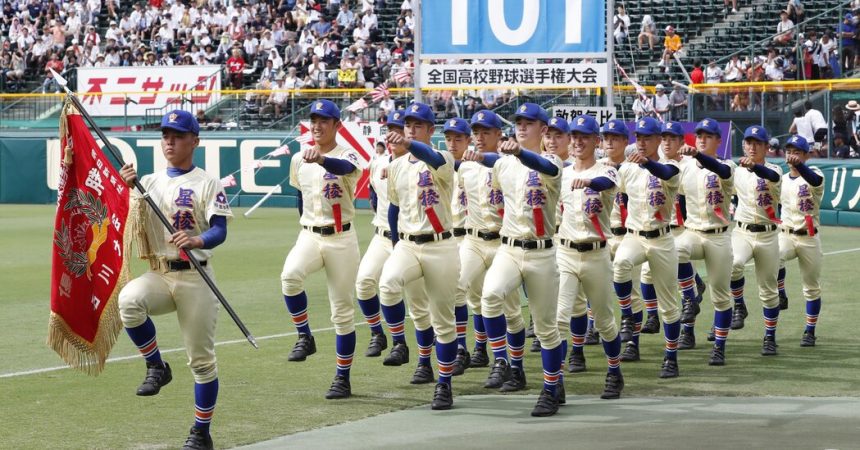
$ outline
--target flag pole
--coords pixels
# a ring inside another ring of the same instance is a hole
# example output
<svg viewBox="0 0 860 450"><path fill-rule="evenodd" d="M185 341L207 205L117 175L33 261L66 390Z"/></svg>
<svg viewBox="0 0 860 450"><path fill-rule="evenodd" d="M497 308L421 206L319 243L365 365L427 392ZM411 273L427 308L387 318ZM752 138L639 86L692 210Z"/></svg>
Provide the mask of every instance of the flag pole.
<svg viewBox="0 0 860 450"><path fill-rule="evenodd" d="M211 277L204 271L203 267L191 251L184 252L192 264L218 299L221 304L254 348L259 348L256 340L233 309L227 300L217 287ZM63 88L67 96L100 139L111 154L121 166L125 165L122 155L110 142L86 110L76 95L67 87L67 81L54 70L50 69L56 82ZM167 218L137 179L134 179L134 186L140 193L160 221L168 230L173 235L176 231Z"/></svg>

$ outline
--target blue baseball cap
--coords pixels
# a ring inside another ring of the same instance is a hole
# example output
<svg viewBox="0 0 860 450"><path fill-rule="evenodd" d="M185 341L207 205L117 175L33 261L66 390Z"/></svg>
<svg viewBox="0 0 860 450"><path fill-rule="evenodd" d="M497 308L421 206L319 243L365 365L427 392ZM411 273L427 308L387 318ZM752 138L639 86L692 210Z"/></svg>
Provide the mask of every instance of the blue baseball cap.
<svg viewBox="0 0 860 450"><path fill-rule="evenodd" d="M553 128L565 134L570 134L570 128L567 120L561 117L552 117L548 123L548 127Z"/></svg>
<svg viewBox="0 0 860 450"><path fill-rule="evenodd" d="M646 117L642 118L636 122L635 130L635 134L638 135L648 136L653 135L661 135L661 127L658 121L651 117Z"/></svg>
<svg viewBox="0 0 860 450"><path fill-rule="evenodd" d="M435 115L432 110L429 106L423 103L415 102L410 105L406 108L405 113L404 122L406 118L413 118L424 122L428 122L435 125Z"/></svg>
<svg viewBox="0 0 860 450"><path fill-rule="evenodd" d="M185 133L186 131L198 136L200 127L198 122L194 116L189 112L182 110L173 110L164 115L161 122L161 129L170 129Z"/></svg>
<svg viewBox="0 0 860 450"><path fill-rule="evenodd" d="M785 145L787 147L793 147L802 151L805 153L809 153L809 146L807 140L803 137L795 134L791 136Z"/></svg>
<svg viewBox="0 0 860 450"><path fill-rule="evenodd" d="M471 135L471 128L469 124L465 119L459 118L453 118L446 121L444 125L443 132L453 132L464 135L469 136Z"/></svg>
<svg viewBox="0 0 860 450"><path fill-rule="evenodd" d="M604 124L601 131L602 134L612 134L621 136L625 137L629 139L629 131L624 121L617 119L613 119Z"/></svg>
<svg viewBox="0 0 860 450"><path fill-rule="evenodd" d="M661 136L666 134L683 137L685 134L683 130L682 125L678 122L667 121L662 125L661 130Z"/></svg>
<svg viewBox="0 0 860 450"><path fill-rule="evenodd" d="M533 103L523 103L517 110L514 116L515 120L520 117L528 119L541 121L548 124L550 120L546 111L538 105Z"/></svg>
<svg viewBox="0 0 860 450"><path fill-rule="evenodd" d="M473 115L471 119L471 123L472 127L478 126L488 128L502 129L503 125L501 120L494 112L485 109L477 112Z"/></svg>
<svg viewBox="0 0 860 450"><path fill-rule="evenodd" d="M394 126L402 128L405 126L404 119L405 114L404 110L395 110L389 113L387 117L386 124L389 127Z"/></svg>
<svg viewBox="0 0 860 450"><path fill-rule="evenodd" d="M341 113L339 108L332 102L328 100L322 99L313 103L311 107L310 116L318 116L326 118L332 118L338 120L341 118Z"/></svg>
<svg viewBox="0 0 860 450"><path fill-rule="evenodd" d="M573 133L575 132L590 135L599 134L599 126L595 118L589 115L580 115L573 118L570 123L570 132Z"/></svg>
<svg viewBox="0 0 860 450"><path fill-rule="evenodd" d="M752 139L760 141L765 143L769 143L769 134L767 130L763 127L758 125L754 125L747 128L744 133L744 140L748 139Z"/></svg>
<svg viewBox="0 0 860 450"><path fill-rule="evenodd" d="M721 132L719 124L715 119L705 118L696 125L695 129L695 133L703 132L721 137Z"/></svg>

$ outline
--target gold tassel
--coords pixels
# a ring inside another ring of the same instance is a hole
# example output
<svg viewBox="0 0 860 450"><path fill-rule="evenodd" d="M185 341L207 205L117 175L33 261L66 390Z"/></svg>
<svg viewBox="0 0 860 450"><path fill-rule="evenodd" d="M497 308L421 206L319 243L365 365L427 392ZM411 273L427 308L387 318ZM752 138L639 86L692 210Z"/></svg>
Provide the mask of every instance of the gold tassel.
<svg viewBox="0 0 860 450"><path fill-rule="evenodd" d="M148 205L142 197L136 196L132 196L130 200L129 214L127 219L125 240L126 246L130 246L133 242L137 249L139 258L148 261L151 270L166 274L169 270L166 257L154 255L146 230L146 225L149 218Z"/></svg>
<svg viewBox="0 0 860 450"><path fill-rule="evenodd" d="M67 99L62 111L59 123L59 135L61 140L66 139L66 145L63 149L63 163L67 166L71 166L73 162L73 150L72 145L69 145L67 116L75 111L70 101Z"/></svg>

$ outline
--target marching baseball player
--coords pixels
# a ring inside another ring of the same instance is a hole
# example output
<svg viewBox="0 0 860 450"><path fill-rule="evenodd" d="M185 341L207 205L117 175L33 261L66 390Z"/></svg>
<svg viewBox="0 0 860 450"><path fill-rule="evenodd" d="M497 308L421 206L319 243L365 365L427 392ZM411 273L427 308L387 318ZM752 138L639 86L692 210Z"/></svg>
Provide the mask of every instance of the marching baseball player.
<svg viewBox="0 0 860 450"><path fill-rule="evenodd" d="M668 160L664 163L657 162L661 129L659 124L654 118L643 118L636 122L637 151L628 156L628 164L623 164L619 172L619 189L628 195L627 233L616 251L613 266L613 283L620 305L630 298L632 289L632 273L634 266L648 261L657 296L659 310L663 320L666 343L665 355L660 374L661 378L678 377L677 347L680 330L680 311L675 280L677 275L677 252L669 223L673 201L679 185L679 169L676 162Z"/></svg>
<svg viewBox="0 0 860 450"><path fill-rule="evenodd" d="M290 185L298 190L298 206L302 229L294 246L286 258L281 276L284 299L299 334L297 342L288 357L289 361L303 361L317 350L308 324L307 301L304 285L307 276L322 269L326 270L332 321L335 327L337 370L331 386L326 395L326 399L342 399L351 396L350 372L356 340L354 325L354 288L360 259L357 235L351 224L354 214L354 191L361 172L356 151L339 146L335 139L340 125L340 111L335 104L327 100L318 100L311 105L311 130L315 143L314 147L302 151L291 159L290 174Z"/></svg>
<svg viewBox="0 0 860 450"><path fill-rule="evenodd" d="M744 266L750 259L754 259L760 298L763 304L765 331L761 354L765 356L777 355L775 335L779 312L779 303L777 285L777 275L779 264L779 250L777 226L780 222L776 215L776 209L780 196L782 170L779 166L766 162L765 158L768 146L769 134L764 127L755 125L745 129L743 145L746 156L740 158L739 165L745 169L736 171L734 180L738 201L734 219L738 222L732 233L733 266L730 285L734 301L734 308L731 329L742 329L747 312L743 297L744 283Z"/></svg>
<svg viewBox="0 0 860 450"><path fill-rule="evenodd" d="M486 347L487 338L482 311L480 295L476 298L471 293L482 291L484 280L501 243L500 231L504 212L504 198L500 189L493 187L494 170L484 164L498 159L498 148L502 133L502 123L496 114L489 110L480 110L471 117L471 125L475 150L467 151L458 173L467 197L466 235L460 247L461 269L457 293L457 301L464 297L472 311L476 342L471 357L470 367L485 367L490 363ZM507 332L512 335L523 329L524 323L518 290L513 290L504 301L503 309L507 322ZM501 384L489 387L500 388Z"/></svg>
<svg viewBox="0 0 860 450"><path fill-rule="evenodd" d="M528 300L536 335L541 342L544 377L543 387L537 403L531 414L535 416L552 416L558 411L559 403L564 403L564 391L561 382L561 364L564 354L555 319L558 299L558 273L552 239L555 232L555 218L561 178L562 161L554 155L537 153L528 149L539 149L542 134L546 131L549 119L542 107L532 103L525 103L518 108L515 117L517 141L505 141L499 149L508 156L500 158L494 163L493 188L501 190L504 196L505 210L501 232L502 243L485 278L482 296L482 312L495 360L487 384L503 379L502 391L525 389L525 373L520 366L513 372L509 367L505 333L507 324L502 307L510 293L524 284L529 294ZM511 346L512 359L517 351L521 358L525 335L524 329L511 335L518 340Z"/></svg>
<svg viewBox="0 0 860 450"><path fill-rule="evenodd" d="M574 335L574 349L570 357L585 367L585 359L582 346L587 318L586 311L588 298L595 320L595 325L603 339L603 344L609 367L602 399L619 399L624 383L620 367L621 342L614 316L614 301L611 290L611 262L606 238L610 233L610 210L615 197L617 171L612 166L597 163L594 153L599 143L599 126L593 117L586 115L575 117L570 128L573 144L574 164L563 169L561 184L562 219L557 241L559 245L557 256L560 275L557 320L560 334L564 335L567 331L577 328L583 335ZM550 126L547 137L563 131Z"/></svg>
<svg viewBox="0 0 860 450"><path fill-rule="evenodd" d="M635 266L632 270L631 289L631 298L620 303L621 309L621 329L619 333L621 341L627 344L621 356L621 361L639 361L639 355L638 347L640 331L642 324L642 308L643 300L640 288L640 280L641 266ZM629 142L629 130L622 120L614 119L607 122L601 130L602 140L606 157L597 161L618 171L626 161L625 150ZM626 222L628 217L628 197L626 193L617 190L614 194L613 205L610 215L610 230L611 234L608 238L608 245L610 256L613 261L617 250L628 231ZM581 367L572 360L569 363L569 370ZM584 341L587 345L590 337L587 333Z"/></svg>
<svg viewBox="0 0 860 450"><path fill-rule="evenodd" d="M215 332L219 306L217 298L191 264L184 252L191 251L210 276L215 277L209 261L213 253L212 249L224 242L227 234L227 220L232 213L220 181L192 163L193 152L199 143L199 125L193 115L183 110L174 110L164 116L161 123L162 133L161 147L168 166L166 171L145 176L140 181L150 197L173 223L176 233L170 235L140 195L133 191L129 225L137 244L140 257L149 261L150 270L126 285L119 294L120 316L127 333L146 360L146 378L137 390L139 396L153 396L172 380L171 368L161 357L156 338L156 330L150 316L176 312L194 381L195 420L183 449L213 449L213 443L209 431L219 389L215 344ZM127 186L133 186L137 175L132 165L127 163L120 173Z"/></svg>
<svg viewBox="0 0 860 450"><path fill-rule="evenodd" d="M460 267L457 246L451 231L453 223L450 200L454 189L454 159L450 152L436 152L429 144L434 130L435 116L429 106L422 103L413 103L405 111L405 137L390 131L386 138L391 145L408 147L409 155L393 160L388 169L389 189L389 223L393 240L397 240L393 252L384 265L380 281L380 298L383 305L391 307L403 302L401 297L405 285L423 276L428 289L429 305L411 305L430 310L431 328L416 331L419 348L424 345L432 346L435 333L439 378L431 405L433 410L450 409L453 404L451 382L457 351L454 310L456 286L452 281L458 278ZM420 360L413 378L413 383L433 382L433 371L429 364L429 351L425 362ZM390 317L386 313L386 320L400 321L401 317Z"/></svg>
<svg viewBox="0 0 860 450"><path fill-rule="evenodd" d="M684 313L695 320L695 312L692 305L696 303L694 272L691 260L705 259L712 300L715 309L714 322L715 343L710 356L709 365L725 365L725 346L731 322L732 302L729 287L732 269L725 263L733 258L729 226L729 211L733 188L735 165L731 160L717 160L717 152L722 141L718 121L706 118L696 125L696 147L682 147L682 153L695 159L681 165L681 178L680 193L685 196L687 212L684 231L676 240L679 260L678 273L678 283L684 299ZM692 334L692 323L685 323L685 328L689 325L689 336L695 346Z"/></svg>
<svg viewBox="0 0 860 450"><path fill-rule="evenodd" d="M463 156L470 144L472 131L468 121L461 118L453 118L446 121L443 129L447 150L455 158L454 191L452 199L452 215L454 240L458 243L458 248L462 247L466 233L467 201L467 195L464 189L464 180L459 173ZM471 357L467 349L466 336L466 331L468 323L468 308L466 295L460 295L459 288L455 300L455 316L458 347L453 376L462 375L470 365ZM471 290L466 293L473 298L472 302L479 302L480 294Z"/></svg>
<svg viewBox="0 0 860 450"><path fill-rule="evenodd" d="M784 290L785 261L797 258L799 262L804 296L806 300L806 327L801 340L801 347L814 347L816 341L815 330L821 306L820 278L822 254L820 237L818 231L820 220L819 210L824 188L822 172L816 167L810 167L805 164L809 158L809 145L803 137L794 134L786 143L786 160L790 167L790 171L782 177L781 201L782 209L781 214L782 222L779 236L780 264L778 283L787 301Z"/></svg>

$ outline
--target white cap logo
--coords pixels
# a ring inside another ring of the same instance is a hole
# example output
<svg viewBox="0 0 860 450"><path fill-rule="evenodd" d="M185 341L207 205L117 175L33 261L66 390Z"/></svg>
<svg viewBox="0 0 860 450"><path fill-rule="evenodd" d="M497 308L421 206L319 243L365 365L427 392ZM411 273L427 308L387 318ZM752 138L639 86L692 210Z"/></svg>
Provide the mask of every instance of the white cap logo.
<svg viewBox="0 0 860 450"><path fill-rule="evenodd" d="M639 122L639 127L645 127L646 122L644 120Z"/></svg>
<svg viewBox="0 0 860 450"><path fill-rule="evenodd" d="M527 110L527 106L526 105L522 105L520 108L520 112L525 112Z"/></svg>
<svg viewBox="0 0 860 450"><path fill-rule="evenodd" d="M755 127L754 128L753 127L751 131L753 134L757 134L759 133L759 129Z"/></svg>
<svg viewBox="0 0 860 450"><path fill-rule="evenodd" d="M457 124L456 120L454 120L452 119L449 123L449 127L455 127Z"/></svg>
<svg viewBox="0 0 860 450"><path fill-rule="evenodd" d="M321 102L318 102L316 105L316 110L322 110L324 106L325 105Z"/></svg>
<svg viewBox="0 0 860 450"><path fill-rule="evenodd" d="M671 129L672 128L672 124L671 122L667 122L665 126L666 126L667 129Z"/></svg>
<svg viewBox="0 0 860 450"><path fill-rule="evenodd" d="M610 122L607 124L607 128L610 129L610 130L615 128L615 122Z"/></svg>
<svg viewBox="0 0 860 450"><path fill-rule="evenodd" d="M419 106L417 105L413 105L411 109L413 113L414 112L418 112L419 108Z"/></svg>
<svg viewBox="0 0 860 450"><path fill-rule="evenodd" d="M478 117L478 120L484 120L485 115L483 114L485 113L479 113L477 117Z"/></svg>
<svg viewBox="0 0 860 450"><path fill-rule="evenodd" d="M554 117L551 121L551 125L556 126L558 122L558 118L556 118Z"/></svg>
<svg viewBox="0 0 860 450"><path fill-rule="evenodd" d="M399 113L395 113L393 117L395 120L399 120L400 116L400 113L398 112Z"/></svg>
<svg viewBox="0 0 860 450"><path fill-rule="evenodd" d="M704 127L708 127L709 125L709 120L706 119L702 121L702 126Z"/></svg>
<svg viewBox="0 0 860 450"><path fill-rule="evenodd" d="M796 137L792 137L791 141L792 143L796 143L798 142L798 138L795 136Z"/></svg>
<svg viewBox="0 0 860 450"><path fill-rule="evenodd" d="M168 117L168 121L171 123L175 123L177 121L178 115L175 113L171 113Z"/></svg>
<svg viewBox="0 0 860 450"><path fill-rule="evenodd" d="M581 125L580 126L584 124L585 120L584 118L579 118L577 121L577 125Z"/></svg>

